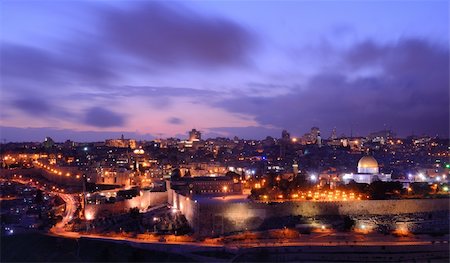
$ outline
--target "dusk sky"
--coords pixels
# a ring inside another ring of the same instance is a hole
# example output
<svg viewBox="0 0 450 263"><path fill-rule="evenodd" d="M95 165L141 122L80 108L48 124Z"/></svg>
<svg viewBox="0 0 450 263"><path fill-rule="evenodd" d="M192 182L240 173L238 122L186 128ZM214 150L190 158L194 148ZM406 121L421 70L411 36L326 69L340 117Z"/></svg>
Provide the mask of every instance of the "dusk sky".
<svg viewBox="0 0 450 263"><path fill-rule="evenodd" d="M390 128L402 136L423 134L449 136L449 1L180 1L161 2L149 1L24 1L2 0L0 4L1 118L1 141L42 141L46 135L58 140L89 141L117 137L121 134L138 139L175 136L186 139L188 129L200 129L205 137L228 136L260 139L268 135L279 137L285 128L294 136L301 136L313 126L320 127L324 138L328 138L333 128L340 134L366 135L370 132Z"/></svg>

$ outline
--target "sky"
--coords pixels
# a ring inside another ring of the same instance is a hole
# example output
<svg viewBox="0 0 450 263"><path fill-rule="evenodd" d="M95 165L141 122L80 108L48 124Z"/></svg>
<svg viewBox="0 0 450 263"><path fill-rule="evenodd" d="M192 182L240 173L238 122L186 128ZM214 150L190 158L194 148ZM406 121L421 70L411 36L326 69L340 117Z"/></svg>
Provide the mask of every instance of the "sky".
<svg viewBox="0 0 450 263"><path fill-rule="evenodd" d="M424 134L445 137L449 136L449 1L214 1L53 1L1 0L0 8L0 140L5 141L42 141L46 135L57 140L95 141L118 137L122 134L137 139L172 137L186 138L188 129L197 128L206 137L222 136L260 139L269 136L280 137L284 128L294 136L301 136L315 126L319 127L324 138L329 138L334 127L338 134L365 136L370 132L391 128L400 136Z"/></svg>

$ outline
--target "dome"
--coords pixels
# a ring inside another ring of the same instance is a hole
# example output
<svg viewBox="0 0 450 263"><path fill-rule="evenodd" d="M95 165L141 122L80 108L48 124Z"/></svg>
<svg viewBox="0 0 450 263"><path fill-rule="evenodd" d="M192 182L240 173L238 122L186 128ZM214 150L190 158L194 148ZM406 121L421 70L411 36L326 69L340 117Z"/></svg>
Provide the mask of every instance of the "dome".
<svg viewBox="0 0 450 263"><path fill-rule="evenodd" d="M364 156L359 160L358 165L358 173L369 173L374 174L379 172L379 168L378 163L376 160L376 159L371 156Z"/></svg>

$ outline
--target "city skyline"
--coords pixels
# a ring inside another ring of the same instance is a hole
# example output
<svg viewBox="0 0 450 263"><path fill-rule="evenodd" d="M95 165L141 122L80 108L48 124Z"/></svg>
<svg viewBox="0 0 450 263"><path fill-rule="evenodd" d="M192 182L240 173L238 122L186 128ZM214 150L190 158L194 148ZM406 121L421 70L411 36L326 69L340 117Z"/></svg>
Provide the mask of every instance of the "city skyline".
<svg viewBox="0 0 450 263"><path fill-rule="evenodd" d="M319 126L326 139L335 126L339 134L363 136L375 131L392 128L401 138L412 134L448 137L449 96L448 1L382 1L358 2L354 1L242 2L96 2L73 1L66 3L51 1L1 1L1 32L1 113L0 136L2 141L42 141L46 135L58 141L66 139L92 141L118 137L122 134L138 139L150 139L162 137L186 137L186 132L192 128L200 129L206 137L233 137L262 139L266 136L278 137L284 128L296 136L301 136L313 126Z"/></svg>

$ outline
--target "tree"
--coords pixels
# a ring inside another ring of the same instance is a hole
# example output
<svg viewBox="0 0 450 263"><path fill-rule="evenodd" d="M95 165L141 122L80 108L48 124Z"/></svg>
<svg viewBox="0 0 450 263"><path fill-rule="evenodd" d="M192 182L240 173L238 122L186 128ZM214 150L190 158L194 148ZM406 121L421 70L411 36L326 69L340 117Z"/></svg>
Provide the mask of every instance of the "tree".
<svg viewBox="0 0 450 263"><path fill-rule="evenodd" d="M177 168L173 170L171 174L171 180L175 180L181 178L181 173L180 169Z"/></svg>
<svg viewBox="0 0 450 263"><path fill-rule="evenodd" d="M136 207L132 208L130 208L129 213L130 217L134 219L137 219L140 215L139 209Z"/></svg>
<svg viewBox="0 0 450 263"><path fill-rule="evenodd" d="M410 186L414 194L421 195L426 195L430 193L431 191L431 189L427 182L414 182L413 184L412 182Z"/></svg>
<svg viewBox="0 0 450 263"><path fill-rule="evenodd" d="M42 204L44 202L43 195L43 191L39 189L38 189L36 193L35 202L37 204Z"/></svg>
<svg viewBox="0 0 450 263"><path fill-rule="evenodd" d="M345 231L349 231L353 228L355 224L355 220L354 220L347 215L348 216L344 216L343 221L343 230Z"/></svg>

